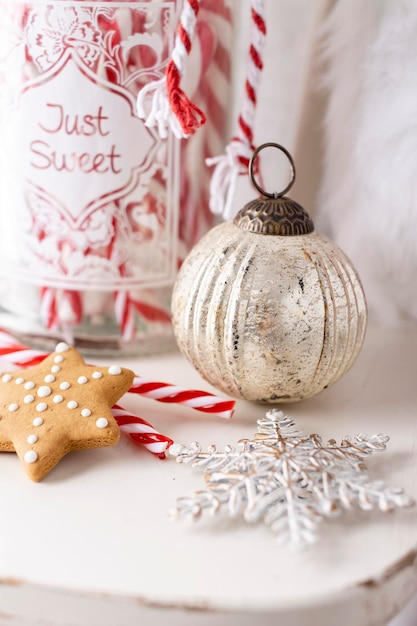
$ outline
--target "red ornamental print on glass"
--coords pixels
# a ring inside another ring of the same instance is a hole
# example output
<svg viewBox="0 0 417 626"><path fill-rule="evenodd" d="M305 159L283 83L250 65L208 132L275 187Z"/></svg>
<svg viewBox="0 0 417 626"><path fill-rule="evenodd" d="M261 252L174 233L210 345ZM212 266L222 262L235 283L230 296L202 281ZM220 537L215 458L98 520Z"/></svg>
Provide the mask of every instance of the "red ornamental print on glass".
<svg viewBox="0 0 417 626"><path fill-rule="evenodd" d="M129 218L127 204L134 202L141 206L154 177L161 171L164 179L176 179L172 147L164 143L137 118L135 107L136 80L147 68L136 68L130 73L124 63L125 55L116 8L52 4L33 7L27 18L24 31L27 55L39 75L24 82L15 115L20 131L26 199L23 209L30 212L30 230L24 234L31 255L39 260L36 267L27 259L18 270L19 274L36 282L42 266L42 282L59 289L83 290L91 286L114 292L126 284L143 288L171 283L175 272L175 217L177 199L164 194L159 219L154 221L151 240L156 249L156 263L150 266L148 260L149 251L141 255L137 234L143 242L141 223ZM167 61L163 57L163 32L133 34L137 45L156 43L160 65ZM170 12L160 9L159 23L174 18L172 2ZM50 219L51 211L55 216L52 224Z"/></svg>
<svg viewBox="0 0 417 626"><path fill-rule="evenodd" d="M204 160L222 149L227 90L212 98L220 74L227 85L230 77L229 48L215 30L231 36L231 15L225 0L209 0L200 12L186 89L206 108L213 125L188 141L178 142L171 133L163 140L137 116L136 97L146 84L163 77L172 52L181 4L179 0L98 2L51 0L47 3L0 2L0 27L3 53L0 57L1 160L4 166L0 173L0 204L12 209L0 213L0 273L0 295L5 309L13 318L1 322L16 331L23 326L28 334L51 336L52 342L60 335L78 345L95 342L100 350L107 335L112 337L106 348L152 352L154 338L161 349L166 340L172 341L170 318L170 294L178 266L193 244L212 223L207 201L209 176Z"/></svg>

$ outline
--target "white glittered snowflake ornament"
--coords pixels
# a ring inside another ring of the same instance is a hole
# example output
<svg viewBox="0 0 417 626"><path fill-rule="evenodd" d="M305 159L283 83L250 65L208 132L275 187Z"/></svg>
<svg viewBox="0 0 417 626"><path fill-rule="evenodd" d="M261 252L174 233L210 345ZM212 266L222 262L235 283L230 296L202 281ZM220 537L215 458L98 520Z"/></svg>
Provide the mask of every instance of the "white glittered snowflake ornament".
<svg viewBox="0 0 417 626"><path fill-rule="evenodd" d="M384 451L389 438L385 433L369 436L362 434L344 438L340 444L333 439L324 444L321 437L314 434L306 436L299 431L290 417L275 409L266 413L266 417L258 420L258 430L253 439L239 440L237 448L226 446L223 452L211 445L205 453L196 441L188 447L178 444L171 445L170 452L179 463L191 463L193 467L203 468L207 488L196 492L192 496L179 498L176 507L169 513L172 518L180 518L188 515L196 519L207 509L213 515L226 508L231 516L242 515L247 522L256 522L261 520L272 529L281 543L288 543L300 546L314 542L317 538L318 525L327 517L335 516L343 510L357 506L366 511L377 508L384 512L414 504L413 500L400 488L387 487L383 480L370 480L363 459L375 451Z"/></svg>

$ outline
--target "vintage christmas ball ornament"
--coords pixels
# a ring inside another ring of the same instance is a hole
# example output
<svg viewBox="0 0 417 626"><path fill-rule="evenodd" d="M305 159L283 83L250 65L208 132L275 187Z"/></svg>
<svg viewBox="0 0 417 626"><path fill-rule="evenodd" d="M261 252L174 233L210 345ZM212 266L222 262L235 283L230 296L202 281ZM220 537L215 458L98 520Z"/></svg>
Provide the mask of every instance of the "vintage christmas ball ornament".
<svg viewBox="0 0 417 626"><path fill-rule="evenodd" d="M279 144L269 143L261 145L254 153L249 168L252 182L263 196L246 204L232 222L222 223L207 233L193 249L182 265L174 289L172 302L173 326L179 348L208 382L230 395L251 401L269 403L296 401L313 396L334 383L352 366L361 348L366 330L367 314L365 296L356 271L344 253L326 237L314 231L314 225L306 211L297 203L285 196L295 179L295 168L290 154ZM282 193L266 193L254 178L254 162L259 152L266 147L276 147L286 154L291 164L292 180Z"/></svg>

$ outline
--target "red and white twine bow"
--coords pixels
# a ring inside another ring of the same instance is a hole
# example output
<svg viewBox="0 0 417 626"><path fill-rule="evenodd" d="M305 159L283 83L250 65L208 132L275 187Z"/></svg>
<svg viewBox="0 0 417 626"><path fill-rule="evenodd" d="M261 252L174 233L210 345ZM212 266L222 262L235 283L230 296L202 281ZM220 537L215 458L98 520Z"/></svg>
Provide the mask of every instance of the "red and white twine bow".
<svg viewBox="0 0 417 626"><path fill-rule="evenodd" d="M156 127L162 139L166 137L170 128L176 137L183 138L193 134L206 120L204 113L189 99L181 87L181 83L186 72L187 60L191 50L193 37L196 24L200 0L184 0L184 2L176 35L174 47L164 76L159 80L149 83L140 91L137 101L138 116L145 120L145 126ZM150 111L146 113L145 101L151 96L151 104Z"/></svg>
<svg viewBox="0 0 417 626"><path fill-rule="evenodd" d="M241 110L238 119L238 127L237 132L226 147L224 155L205 160L209 166L215 166L210 184L210 208L213 213L221 215L226 219L234 218L233 199L238 177L247 174L250 159L255 149L253 138L255 116L257 101L257 93L263 66L262 60L266 37L266 26L264 0L251 0L251 41L249 51L249 62Z"/></svg>
<svg viewBox="0 0 417 626"><path fill-rule="evenodd" d="M204 413L230 419L234 411L235 401L218 397L207 392L196 390L191 390L170 384L156 381L150 381L136 375L132 386L128 392L151 398L160 402L180 404ZM173 442L171 438L158 432L149 422L127 411L119 405L115 405L112 409L113 415L121 430L129 434L130 438L161 458L165 458L165 452ZM39 364L48 356L47 352L31 349L20 343L6 331L0 329L0 364L12 365L18 368L28 368Z"/></svg>

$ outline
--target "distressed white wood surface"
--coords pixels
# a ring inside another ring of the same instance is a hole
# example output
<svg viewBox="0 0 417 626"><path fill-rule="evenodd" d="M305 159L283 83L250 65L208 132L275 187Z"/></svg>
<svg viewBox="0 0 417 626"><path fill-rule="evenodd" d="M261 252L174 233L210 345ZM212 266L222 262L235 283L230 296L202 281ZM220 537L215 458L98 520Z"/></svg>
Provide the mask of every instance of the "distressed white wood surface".
<svg viewBox="0 0 417 626"><path fill-rule="evenodd" d="M335 626L380 626L396 615L417 589L417 508L386 514L349 513L322 526L322 541L308 550L296 551L277 545L267 528L219 518L193 523L169 521L166 514L177 498L203 486L200 474L191 468L177 465L174 459L159 461L124 439L113 449L71 453L39 484L30 483L14 454L0 454L0 486L2 498L0 521L0 623L27 626L50 624L57 626L123 626L133 624L187 626L248 626L262 619L263 626ZM305 433L317 432L327 438L362 432L387 432L391 437L388 451L368 459L370 474L402 486L417 499L417 332L370 329L355 367L333 387L313 399L286 407ZM256 419L264 414L266 408L238 401L235 417L229 421L202 415L189 409L129 396L123 403L180 442L224 445L254 433ZM190 387L210 389L178 354L140 360L118 360L144 376Z"/></svg>

